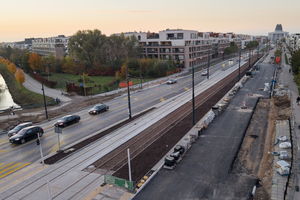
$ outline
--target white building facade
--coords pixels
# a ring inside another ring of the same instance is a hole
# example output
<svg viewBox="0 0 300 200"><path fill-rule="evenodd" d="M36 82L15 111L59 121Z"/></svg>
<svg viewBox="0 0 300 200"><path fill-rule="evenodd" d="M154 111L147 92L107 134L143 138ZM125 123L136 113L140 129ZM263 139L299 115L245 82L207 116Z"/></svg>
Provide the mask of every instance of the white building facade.
<svg viewBox="0 0 300 200"><path fill-rule="evenodd" d="M234 42L239 48L243 48L245 45L245 41L250 41L252 40L251 36L247 35L241 35L230 33L199 32L194 30L170 29L165 30L157 32L159 33L145 32L131 32L123 33L125 37L135 36L139 42L140 47L142 51L142 57L147 58L159 59L166 60L173 60L181 66L186 68L194 66L206 66L209 58L223 57L225 48L229 47L231 42Z"/></svg>
<svg viewBox="0 0 300 200"><path fill-rule="evenodd" d="M35 38L32 42L32 52L36 53L43 56L52 55L56 57L57 58L62 58L67 54L68 50L68 45L69 37L67 37L63 35L60 35L56 37L42 38Z"/></svg>
<svg viewBox="0 0 300 200"><path fill-rule="evenodd" d="M288 32L284 32L282 28L282 25L281 24L277 24L274 32L270 32L268 35L269 40L274 43L276 43L284 38L288 36Z"/></svg>

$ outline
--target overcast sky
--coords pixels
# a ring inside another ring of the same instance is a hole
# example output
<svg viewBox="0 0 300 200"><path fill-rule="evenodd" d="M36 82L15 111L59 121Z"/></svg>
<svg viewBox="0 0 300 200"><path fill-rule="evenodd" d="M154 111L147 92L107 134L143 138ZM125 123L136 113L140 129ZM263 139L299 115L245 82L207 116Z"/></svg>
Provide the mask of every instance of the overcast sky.
<svg viewBox="0 0 300 200"><path fill-rule="evenodd" d="M27 37L44 37L53 36L61 34L70 35L74 34L77 30L98 29L108 35L112 33L132 31L156 31L163 30L167 28L174 28L189 29L201 31L228 32L232 32L259 35L266 35L268 32L273 31L277 23L282 23L284 31L293 32L300 32L300 0L1 0L0 25L0 42L22 40Z"/></svg>

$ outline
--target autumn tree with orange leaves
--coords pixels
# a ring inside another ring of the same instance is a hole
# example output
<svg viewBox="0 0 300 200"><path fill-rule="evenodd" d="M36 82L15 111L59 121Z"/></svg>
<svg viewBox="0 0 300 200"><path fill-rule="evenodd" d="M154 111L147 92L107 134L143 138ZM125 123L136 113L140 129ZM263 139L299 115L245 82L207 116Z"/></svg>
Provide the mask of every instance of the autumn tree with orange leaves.
<svg viewBox="0 0 300 200"><path fill-rule="evenodd" d="M25 78L23 70L19 69L18 68L15 74L15 79L16 79L18 83L22 84L25 80Z"/></svg>
<svg viewBox="0 0 300 200"><path fill-rule="evenodd" d="M7 68L13 75L15 73L17 69L15 65L16 64L10 63L8 65L7 63Z"/></svg>
<svg viewBox="0 0 300 200"><path fill-rule="evenodd" d="M29 56L29 60L28 60L30 68L35 71L40 71L42 68L42 60L40 55L39 57L39 55L35 53L31 53Z"/></svg>

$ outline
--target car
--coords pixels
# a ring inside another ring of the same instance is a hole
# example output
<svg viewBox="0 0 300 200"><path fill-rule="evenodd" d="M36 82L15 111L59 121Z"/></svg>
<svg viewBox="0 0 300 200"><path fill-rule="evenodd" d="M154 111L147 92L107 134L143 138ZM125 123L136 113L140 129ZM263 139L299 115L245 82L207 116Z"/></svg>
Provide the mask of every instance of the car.
<svg viewBox="0 0 300 200"><path fill-rule="evenodd" d="M177 83L177 80L173 79L170 79L165 83L169 84L173 84Z"/></svg>
<svg viewBox="0 0 300 200"><path fill-rule="evenodd" d="M96 105L87 112L91 115L95 115L98 114L102 112L104 112L108 110L109 110L109 106L108 106L104 104L98 104Z"/></svg>
<svg viewBox="0 0 300 200"><path fill-rule="evenodd" d="M207 76L208 72L207 74L207 71L204 71L200 74L203 76Z"/></svg>
<svg viewBox="0 0 300 200"><path fill-rule="evenodd" d="M76 115L69 115L65 116L58 120L54 125L54 126L58 127L63 128L70 125L77 123L80 121L80 116Z"/></svg>
<svg viewBox="0 0 300 200"><path fill-rule="evenodd" d="M34 125L33 124L32 122L27 122L19 124L9 131L8 131L7 135L9 136L7 137L10 137L16 134L18 133L16 132L18 132L24 128Z"/></svg>
<svg viewBox="0 0 300 200"><path fill-rule="evenodd" d="M42 136L44 132L44 131L41 127L37 126L30 126L25 128L24 128L18 132L18 133L14 135L9 138L9 142L13 144L22 144L28 141Z"/></svg>

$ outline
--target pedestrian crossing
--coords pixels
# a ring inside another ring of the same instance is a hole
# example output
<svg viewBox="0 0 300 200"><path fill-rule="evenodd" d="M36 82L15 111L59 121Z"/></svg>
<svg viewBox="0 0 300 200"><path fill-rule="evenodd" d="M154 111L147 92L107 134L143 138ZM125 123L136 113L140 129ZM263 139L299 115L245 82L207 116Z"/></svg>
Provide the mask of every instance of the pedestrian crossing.
<svg viewBox="0 0 300 200"><path fill-rule="evenodd" d="M7 163L0 163L0 179L5 177L25 167L31 164L31 163L14 162L11 162Z"/></svg>

